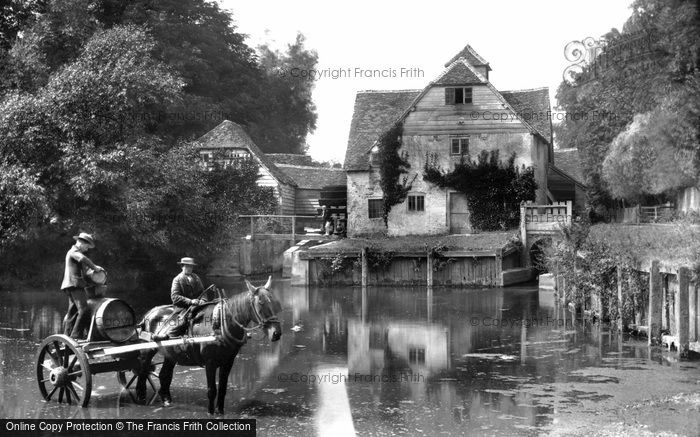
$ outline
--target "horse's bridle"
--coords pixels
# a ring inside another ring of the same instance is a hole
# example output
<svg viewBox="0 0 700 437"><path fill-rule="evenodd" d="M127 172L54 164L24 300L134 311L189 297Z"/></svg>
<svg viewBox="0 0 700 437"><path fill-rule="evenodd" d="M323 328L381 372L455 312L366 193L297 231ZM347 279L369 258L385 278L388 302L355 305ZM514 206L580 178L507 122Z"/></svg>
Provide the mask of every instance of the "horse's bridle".
<svg viewBox="0 0 700 437"><path fill-rule="evenodd" d="M216 289L221 299L220 305L221 327L222 336L224 343L231 344L232 341L240 345L245 343L246 339L248 333L260 329L269 323L278 322L276 314L264 319L258 310L254 302L254 298L253 294L249 292L250 304L256 319L256 325L252 327L245 326L238 321L234 315L231 316L236 325L243 329L244 333L241 339L239 339L232 335L227 328L226 305L227 299L223 298L222 290Z"/></svg>

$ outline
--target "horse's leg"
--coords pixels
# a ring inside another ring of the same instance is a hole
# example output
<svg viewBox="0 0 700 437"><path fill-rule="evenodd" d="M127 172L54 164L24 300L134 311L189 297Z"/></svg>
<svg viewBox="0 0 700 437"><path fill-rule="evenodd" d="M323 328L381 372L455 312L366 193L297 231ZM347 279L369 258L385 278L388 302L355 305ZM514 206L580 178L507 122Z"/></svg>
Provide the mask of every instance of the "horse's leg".
<svg viewBox="0 0 700 437"><path fill-rule="evenodd" d="M216 414L224 414L224 402L227 390L228 378L234 362L235 356L233 356L223 363L219 368L219 379L218 394Z"/></svg>
<svg viewBox="0 0 700 437"><path fill-rule="evenodd" d="M172 401L170 393L170 387L173 377L173 373L176 363L167 357L165 357L164 361L161 368L159 375L160 387L158 392L165 406L169 406Z"/></svg>
<svg viewBox="0 0 700 437"><path fill-rule="evenodd" d="M217 392L216 383L216 375L217 365L214 360L207 360L205 366L207 385L208 389L207 393L208 399L208 410L209 414L214 414L214 403L216 396Z"/></svg>
<svg viewBox="0 0 700 437"><path fill-rule="evenodd" d="M147 393L146 383L148 378L152 359L157 351L144 351L139 355L138 362L139 367L137 368L138 374L136 386L136 395L138 400L141 401L146 400L146 391Z"/></svg>

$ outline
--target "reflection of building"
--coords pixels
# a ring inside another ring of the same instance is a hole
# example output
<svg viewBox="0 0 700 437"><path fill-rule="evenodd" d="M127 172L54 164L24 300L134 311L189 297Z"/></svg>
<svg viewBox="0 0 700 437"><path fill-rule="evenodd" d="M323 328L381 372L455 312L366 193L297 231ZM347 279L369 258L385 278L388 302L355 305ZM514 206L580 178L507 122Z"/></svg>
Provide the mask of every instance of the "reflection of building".
<svg viewBox="0 0 700 437"><path fill-rule="evenodd" d="M348 366L350 374L378 375L389 371L419 374L426 378L450 367L449 355L450 336L449 329L443 325L426 323L396 322L365 324L357 319L350 319L348 323Z"/></svg>

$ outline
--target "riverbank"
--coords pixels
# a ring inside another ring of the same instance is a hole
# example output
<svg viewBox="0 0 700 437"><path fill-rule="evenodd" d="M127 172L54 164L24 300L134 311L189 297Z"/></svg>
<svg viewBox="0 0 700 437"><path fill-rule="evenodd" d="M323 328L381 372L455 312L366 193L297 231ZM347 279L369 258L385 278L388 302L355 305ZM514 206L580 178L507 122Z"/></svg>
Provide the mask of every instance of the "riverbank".
<svg viewBox="0 0 700 437"><path fill-rule="evenodd" d="M547 402L553 406L558 405L559 415L546 432L551 436L697 436L700 429L700 363L679 363L671 356L664 354L657 348L651 350L650 354L654 354L655 359L665 363L664 371L658 371L658 363L650 363L648 359L611 356L603 358L605 365L601 367L587 367L571 373L578 381L554 383L540 393L554 394Z"/></svg>

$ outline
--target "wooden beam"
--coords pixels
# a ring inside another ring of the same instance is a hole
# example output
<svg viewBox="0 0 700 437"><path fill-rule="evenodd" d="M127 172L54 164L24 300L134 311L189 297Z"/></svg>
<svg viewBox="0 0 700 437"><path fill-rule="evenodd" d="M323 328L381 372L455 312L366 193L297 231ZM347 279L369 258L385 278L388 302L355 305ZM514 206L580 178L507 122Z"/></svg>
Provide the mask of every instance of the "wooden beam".
<svg viewBox="0 0 700 437"><path fill-rule="evenodd" d="M653 345L660 344L661 340L662 318L662 305L663 293L661 277L659 270L659 260L655 260L651 262L650 273L650 280L648 326L649 326L648 335L648 344Z"/></svg>
<svg viewBox="0 0 700 437"><path fill-rule="evenodd" d="M675 302L675 313L678 342L677 348L678 354L681 358L687 358L689 349L689 296L690 272L687 267L681 267L678 271L678 291L677 298Z"/></svg>
<svg viewBox="0 0 700 437"><path fill-rule="evenodd" d="M368 262L367 247L362 248L361 255L361 283L362 287L367 287L368 283Z"/></svg>

